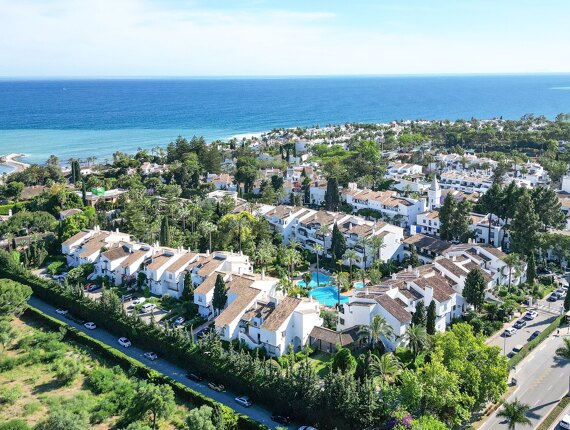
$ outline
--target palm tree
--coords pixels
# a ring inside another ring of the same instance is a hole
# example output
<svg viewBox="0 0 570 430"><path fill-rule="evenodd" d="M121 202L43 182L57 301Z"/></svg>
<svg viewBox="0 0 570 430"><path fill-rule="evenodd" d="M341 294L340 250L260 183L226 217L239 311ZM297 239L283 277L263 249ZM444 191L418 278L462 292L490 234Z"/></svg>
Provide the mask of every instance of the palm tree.
<svg viewBox="0 0 570 430"><path fill-rule="evenodd" d="M344 253L343 258L343 259L348 260L349 264L350 283L353 279L353 275L352 270L353 264L357 259L357 253L353 249L349 249Z"/></svg>
<svg viewBox="0 0 570 430"><path fill-rule="evenodd" d="M366 269L367 263L367 256L366 254L367 248L371 243L371 239L368 237L360 237L358 240L357 245L358 245L363 248L363 253L364 269Z"/></svg>
<svg viewBox="0 0 570 430"><path fill-rule="evenodd" d="M513 253L506 255L503 259L503 261L507 266L509 270L509 273L508 288L510 292L512 277L512 270L520 264L520 260L519 255L515 253Z"/></svg>
<svg viewBox="0 0 570 430"><path fill-rule="evenodd" d="M233 219L232 226L233 228L238 230L238 238L239 250L241 253L242 249L242 234L243 230L249 225L247 218L238 215L234 220Z"/></svg>
<svg viewBox="0 0 570 430"><path fill-rule="evenodd" d="M372 355L372 359L369 367L371 376L380 378L383 382L387 383L394 382L395 378L402 372L402 365L398 358L392 353L386 353L379 357L375 355Z"/></svg>
<svg viewBox="0 0 570 430"><path fill-rule="evenodd" d="M326 243L326 239L329 234L329 227L326 225L321 225L317 231L317 234L323 237L323 247L324 253L326 256L327 250Z"/></svg>
<svg viewBox="0 0 570 430"><path fill-rule="evenodd" d="M216 232L217 230L217 226L213 223L209 221L205 221L200 225L200 229L204 235L207 235L209 239L209 246L208 250L211 251L212 249L212 233Z"/></svg>
<svg viewBox="0 0 570 430"><path fill-rule="evenodd" d="M301 263L302 261L301 254L296 249L292 248L285 248L284 258L289 270L289 273L290 279L293 279L294 269L296 265Z"/></svg>
<svg viewBox="0 0 570 430"><path fill-rule="evenodd" d="M381 250L387 245L385 245L382 237L378 236L373 236L370 241L374 256L374 262L378 259L382 260L381 259Z"/></svg>
<svg viewBox="0 0 570 430"><path fill-rule="evenodd" d="M320 267L319 263L320 257L320 253L324 250L323 246L317 243L313 245L313 248L316 254L316 258L317 278L317 287L320 287Z"/></svg>
<svg viewBox="0 0 570 430"><path fill-rule="evenodd" d="M363 326L359 329L358 334L360 339L367 339L371 349L374 349L379 342L381 342L385 348L382 338L387 339L392 339L394 335L394 330L381 315L375 315L371 322L371 324L367 326Z"/></svg>
<svg viewBox="0 0 570 430"><path fill-rule="evenodd" d="M274 261L276 253L276 248L270 240L266 239L260 242L256 250L255 257L257 261L261 266L262 278L265 274L266 266Z"/></svg>
<svg viewBox="0 0 570 430"><path fill-rule="evenodd" d="M339 309L340 307L341 302L340 304L341 291L350 284L347 274L344 272L339 272L336 277L337 291L337 303Z"/></svg>
<svg viewBox="0 0 570 430"><path fill-rule="evenodd" d="M504 418L508 421L508 430L515 430L516 424L530 425L532 423L526 415L530 409L528 405L522 403L517 399L515 399L511 402L505 402L503 405L503 409L496 416Z"/></svg>
<svg viewBox="0 0 570 430"><path fill-rule="evenodd" d="M403 337L404 341L406 341L412 351L413 357L415 362L418 355L428 343L428 335L425 326L419 325L411 324L406 331Z"/></svg>

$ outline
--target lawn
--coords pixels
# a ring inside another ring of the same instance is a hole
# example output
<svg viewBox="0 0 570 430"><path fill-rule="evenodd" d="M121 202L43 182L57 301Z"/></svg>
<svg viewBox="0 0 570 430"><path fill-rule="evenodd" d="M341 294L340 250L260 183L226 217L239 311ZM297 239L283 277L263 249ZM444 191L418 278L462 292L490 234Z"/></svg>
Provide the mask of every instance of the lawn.
<svg viewBox="0 0 570 430"><path fill-rule="evenodd" d="M319 351L314 352L309 358L311 364L319 376L323 378L327 375L330 370L330 366L334 357L334 354Z"/></svg>
<svg viewBox="0 0 570 430"><path fill-rule="evenodd" d="M12 323L16 333L16 338L0 357L0 424L17 418L23 420L31 427L45 420L51 412L58 409L83 414L88 422L87 428L103 430L114 428L124 412L125 404L121 404L121 399L128 398L128 393L135 393L139 380L130 377L112 363L108 363L80 345L61 341L61 333L46 331L26 320L15 319ZM185 417L192 406L178 400L174 411L166 420L160 420L160 429L168 430L182 427ZM104 374L113 381L108 390L103 391L95 389L93 383L94 374Z"/></svg>

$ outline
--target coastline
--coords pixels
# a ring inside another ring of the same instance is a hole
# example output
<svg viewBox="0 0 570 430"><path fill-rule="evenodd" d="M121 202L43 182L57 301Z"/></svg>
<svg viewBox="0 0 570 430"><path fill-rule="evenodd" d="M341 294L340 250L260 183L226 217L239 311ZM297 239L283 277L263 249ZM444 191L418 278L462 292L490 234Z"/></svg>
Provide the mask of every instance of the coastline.
<svg viewBox="0 0 570 430"><path fill-rule="evenodd" d="M0 158L0 165L7 166L13 169L7 173L8 175L16 172L20 172L24 170L30 166L30 164L19 161L20 158L26 157L26 154L20 153L11 153L13 154L1 155Z"/></svg>

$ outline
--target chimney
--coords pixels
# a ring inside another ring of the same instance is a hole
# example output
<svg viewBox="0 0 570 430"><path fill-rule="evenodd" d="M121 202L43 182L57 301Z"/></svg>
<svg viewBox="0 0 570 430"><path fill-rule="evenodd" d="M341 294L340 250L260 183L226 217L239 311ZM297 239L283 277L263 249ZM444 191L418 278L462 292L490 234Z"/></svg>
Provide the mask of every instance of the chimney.
<svg viewBox="0 0 570 430"><path fill-rule="evenodd" d="M408 272L412 272L412 266L410 265L408 265L407 270Z"/></svg>
<svg viewBox="0 0 570 430"><path fill-rule="evenodd" d="M452 261L455 262L456 260L456 256L454 256L456 255L452 256Z"/></svg>
<svg viewBox="0 0 570 430"><path fill-rule="evenodd" d="M206 256L210 256L210 251L209 248L206 252Z"/></svg>

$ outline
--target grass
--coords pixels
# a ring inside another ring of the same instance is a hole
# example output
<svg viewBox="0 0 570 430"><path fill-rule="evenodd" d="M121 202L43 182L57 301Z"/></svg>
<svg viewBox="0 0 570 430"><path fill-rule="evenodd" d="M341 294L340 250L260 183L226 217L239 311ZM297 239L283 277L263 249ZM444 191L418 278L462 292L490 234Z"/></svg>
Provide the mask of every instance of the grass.
<svg viewBox="0 0 570 430"><path fill-rule="evenodd" d="M540 424L537 428L537 430L548 430L551 426L558 418L565 409L570 403L570 398L567 394L567 396L563 397L560 401L550 413L545 418Z"/></svg>
<svg viewBox="0 0 570 430"><path fill-rule="evenodd" d="M318 375L323 378L328 374L330 370L330 366L329 366L332 362L334 354L328 353L321 351L317 351L309 357L310 362L313 367Z"/></svg>
<svg viewBox="0 0 570 430"><path fill-rule="evenodd" d="M60 352L54 360L42 359L34 360L32 354L39 351L37 345L18 345L21 340L44 333L55 333L53 332L44 332L42 327L28 320L14 319L13 324L18 337L0 358L4 361L8 358L17 359L18 363L13 368L0 372L0 422L7 422L13 419L21 419L32 427L47 418L49 411L55 407L61 407L72 410L87 410L93 420L97 414L98 408L106 402L111 394L96 394L91 390L87 381L90 372L97 367L110 368L115 363L109 363L84 347L75 343L57 341L49 348ZM192 405L178 400L175 411L169 419L162 422L160 428L164 430L178 429ZM56 376L56 363L65 362L81 362L81 372L68 383L62 383ZM93 421L91 428L101 430L114 429L119 416L103 416L100 422ZM126 379L126 374L122 373Z"/></svg>

